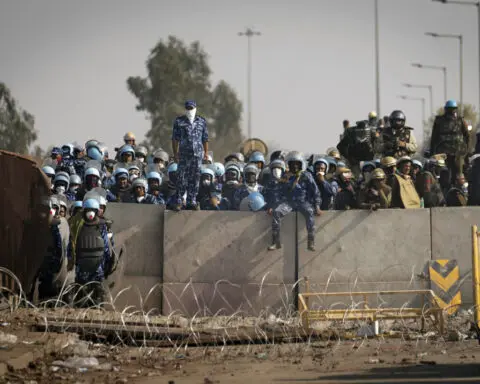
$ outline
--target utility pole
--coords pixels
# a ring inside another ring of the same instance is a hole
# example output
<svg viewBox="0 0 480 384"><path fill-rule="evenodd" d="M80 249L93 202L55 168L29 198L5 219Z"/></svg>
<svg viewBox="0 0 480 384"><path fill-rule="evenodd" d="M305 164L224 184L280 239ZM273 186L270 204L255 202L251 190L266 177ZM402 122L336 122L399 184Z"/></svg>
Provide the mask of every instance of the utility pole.
<svg viewBox="0 0 480 384"><path fill-rule="evenodd" d="M250 28L246 28L245 32L239 32L238 35L247 37L247 116L248 138L251 139L252 137L251 111L252 110L251 105L251 74L252 70L251 55L251 38L254 36L260 36L262 33L254 31Z"/></svg>
<svg viewBox="0 0 480 384"><path fill-rule="evenodd" d="M374 14L375 12L375 63L376 71L375 75L376 83L376 110L378 116L380 113L380 69L379 46L379 19L378 4L378 0L375 0L374 6L375 8Z"/></svg>

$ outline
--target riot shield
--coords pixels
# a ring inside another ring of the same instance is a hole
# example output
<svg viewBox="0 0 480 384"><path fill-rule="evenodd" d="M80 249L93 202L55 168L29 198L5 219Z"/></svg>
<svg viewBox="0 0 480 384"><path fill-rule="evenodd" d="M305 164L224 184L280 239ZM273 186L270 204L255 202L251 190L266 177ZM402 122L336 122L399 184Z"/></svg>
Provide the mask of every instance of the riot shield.
<svg viewBox="0 0 480 384"><path fill-rule="evenodd" d="M260 139L256 138L251 138L253 139L248 139L242 143L239 149L239 152L246 158L248 158L252 153L256 151L260 152L265 156L267 155L268 151L268 147L265 142Z"/></svg>

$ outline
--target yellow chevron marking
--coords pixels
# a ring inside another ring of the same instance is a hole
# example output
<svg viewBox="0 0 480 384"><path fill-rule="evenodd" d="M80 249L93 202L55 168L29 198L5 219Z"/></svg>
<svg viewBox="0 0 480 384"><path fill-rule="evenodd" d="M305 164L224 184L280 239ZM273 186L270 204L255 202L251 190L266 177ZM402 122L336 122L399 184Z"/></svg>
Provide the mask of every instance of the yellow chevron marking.
<svg viewBox="0 0 480 384"><path fill-rule="evenodd" d="M461 294L459 291L452 299L449 303L445 303L441 298L437 297L436 300L440 308L446 308L445 310L449 315L454 314L458 309L461 303Z"/></svg>
<svg viewBox="0 0 480 384"><path fill-rule="evenodd" d="M442 259L444 260L437 260L433 261L436 262L442 266L443 267L451 260L446 260Z"/></svg>
<svg viewBox="0 0 480 384"><path fill-rule="evenodd" d="M458 266L455 266L449 274L445 278L438 274L434 269L430 267L430 280L434 281L437 285L445 291L448 291L452 285L456 283L459 279L460 275Z"/></svg>

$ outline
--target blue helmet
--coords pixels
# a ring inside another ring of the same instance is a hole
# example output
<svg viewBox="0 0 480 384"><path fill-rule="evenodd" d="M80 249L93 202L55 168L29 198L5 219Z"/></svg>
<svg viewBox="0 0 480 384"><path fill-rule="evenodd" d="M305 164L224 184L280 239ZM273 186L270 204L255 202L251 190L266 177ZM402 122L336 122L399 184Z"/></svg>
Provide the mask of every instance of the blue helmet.
<svg viewBox="0 0 480 384"><path fill-rule="evenodd" d="M63 156L73 156L74 147L73 144L67 143L69 144L64 144L61 149L62 151Z"/></svg>
<svg viewBox="0 0 480 384"><path fill-rule="evenodd" d="M92 159L100 161L102 161L104 157L104 153L102 152L98 146L91 145L87 150L87 156Z"/></svg>
<svg viewBox="0 0 480 384"><path fill-rule="evenodd" d="M120 153L120 158L126 153L131 153L133 159L135 159L135 152L132 146L128 145L125 145L121 148Z"/></svg>
<svg viewBox="0 0 480 384"><path fill-rule="evenodd" d="M253 173L257 176L258 176L260 172L258 168L255 164L251 163L249 164L248 164L243 168L243 172L246 176L247 173Z"/></svg>
<svg viewBox="0 0 480 384"><path fill-rule="evenodd" d="M177 172L178 168L178 164L177 163L173 163L169 165L167 171L169 172L167 173L172 173Z"/></svg>
<svg viewBox="0 0 480 384"><path fill-rule="evenodd" d="M45 166L41 168L43 169L42 170L46 176L50 177L54 177L55 175L55 170L50 166Z"/></svg>
<svg viewBox="0 0 480 384"><path fill-rule="evenodd" d="M222 177L225 173L225 168L223 164L219 162L215 162L214 164L215 168L215 175L218 177Z"/></svg>
<svg viewBox="0 0 480 384"><path fill-rule="evenodd" d="M82 181L79 175L75 174L73 174L72 176L71 174L69 181L70 181L70 185L81 185L82 183Z"/></svg>
<svg viewBox="0 0 480 384"><path fill-rule="evenodd" d="M53 179L54 184L60 181L62 181L66 183L66 189L70 188L69 187L70 181L70 177L68 173L61 171L55 175L54 180Z"/></svg>
<svg viewBox="0 0 480 384"><path fill-rule="evenodd" d="M448 100L446 103L444 108L458 108L457 102L454 100Z"/></svg>
<svg viewBox="0 0 480 384"><path fill-rule="evenodd" d="M257 151L254 151L249 157L249 162L252 163L252 162L255 163L260 162L264 164L265 163L265 159L263 154L261 152Z"/></svg>
<svg viewBox="0 0 480 384"><path fill-rule="evenodd" d="M366 161L362 164L361 171L364 172L364 169L369 166L373 168L373 169L377 168L375 163L372 161Z"/></svg>
<svg viewBox="0 0 480 384"><path fill-rule="evenodd" d="M377 159L379 158L375 159L374 158L374 162L376 166L376 168L381 168L381 159Z"/></svg>
<svg viewBox="0 0 480 384"><path fill-rule="evenodd" d="M322 157L317 157L315 156L313 160L313 165L312 163L313 169L314 172L316 164L321 163L325 165L327 173L330 166L329 162L326 158Z"/></svg>
<svg viewBox="0 0 480 384"><path fill-rule="evenodd" d="M141 177L137 178L132 182L132 188L141 187L146 190L148 186L147 182L148 181L143 178L139 178Z"/></svg>
<svg viewBox="0 0 480 384"><path fill-rule="evenodd" d="M262 194L258 192L252 192L243 200L240 206L240 210L243 211L251 211L256 212L261 210L264 209L264 208L266 204L264 198Z"/></svg>
<svg viewBox="0 0 480 384"><path fill-rule="evenodd" d="M85 172L84 177L86 180L86 177L91 175L96 176L99 178L100 178L100 173L98 169L91 167L93 168L88 168Z"/></svg>
<svg viewBox="0 0 480 384"><path fill-rule="evenodd" d="M51 151L51 155L54 156L62 155L62 149L58 147L53 147Z"/></svg>
<svg viewBox="0 0 480 384"><path fill-rule="evenodd" d="M213 170L209 168L205 168L207 167L201 169L201 175L203 175L207 174L211 176L211 178L212 180L215 176L215 174Z"/></svg>
<svg viewBox="0 0 480 384"><path fill-rule="evenodd" d="M160 173L152 171L153 172L149 172L146 176L147 176L147 180L154 179L158 180L160 186L162 182L162 178L160 174Z"/></svg>
<svg viewBox="0 0 480 384"><path fill-rule="evenodd" d="M113 177L116 179L122 177L120 176L125 176L123 177L128 178L129 174L127 169L123 168L117 168L113 173Z"/></svg>
<svg viewBox="0 0 480 384"><path fill-rule="evenodd" d="M86 209L99 210L100 206L99 202L97 199L93 199L92 198L85 200L83 203L83 208Z"/></svg>
<svg viewBox="0 0 480 384"><path fill-rule="evenodd" d="M420 161L416 159L412 160L413 165L416 165L417 166L421 169L423 169L423 163Z"/></svg>
<svg viewBox="0 0 480 384"><path fill-rule="evenodd" d="M280 159L275 159L269 164L269 168L271 169L276 168L280 168L284 171L286 170L286 166L284 161Z"/></svg>

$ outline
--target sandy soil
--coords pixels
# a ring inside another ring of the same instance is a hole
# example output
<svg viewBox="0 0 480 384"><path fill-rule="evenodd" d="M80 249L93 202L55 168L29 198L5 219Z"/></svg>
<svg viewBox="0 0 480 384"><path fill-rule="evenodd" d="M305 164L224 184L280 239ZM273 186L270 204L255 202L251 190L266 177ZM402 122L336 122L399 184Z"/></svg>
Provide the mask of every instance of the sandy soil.
<svg viewBox="0 0 480 384"><path fill-rule="evenodd" d="M445 341L453 338L432 335L425 337L383 338L367 339L318 341L307 343L202 347L162 348L133 347L87 342L80 339L77 334L32 332L27 318L11 317L8 322L0 316L0 382L23 383L163 383L186 384L201 383L205 384L220 383L306 383L310 382L329 383L451 383L470 382L480 383L480 347L477 340L469 338L462 341ZM95 366L84 368L61 366L70 363L73 359L94 359Z"/></svg>

